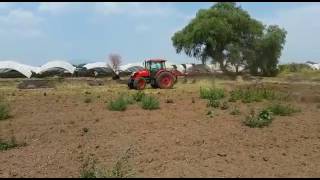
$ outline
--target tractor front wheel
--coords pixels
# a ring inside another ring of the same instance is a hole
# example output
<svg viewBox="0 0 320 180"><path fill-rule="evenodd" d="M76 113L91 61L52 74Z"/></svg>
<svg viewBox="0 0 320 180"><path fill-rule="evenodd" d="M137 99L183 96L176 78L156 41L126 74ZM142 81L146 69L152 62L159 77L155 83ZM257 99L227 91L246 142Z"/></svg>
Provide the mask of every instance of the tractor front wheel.
<svg viewBox="0 0 320 180"><path fill-rule="evenodd" d="M156 80L158 85L158 87L160 87L162 89L169 89L173 87L174 83L174 77L171 73L167 72L162 72L157 78Z"/></svg>
<svg viewBox="0 0 320 180"><path fill-rule="evenodd" d="M133 80L130 78L129 77L128 84L129 89L133 89L134 88L133 85Z"/></svg>
<svg viewBox="0 0 320 180"><path fill-rule="evenodd" d="M136 78L133 83L133 87L138 90L143 90L145 88L146 84L146 80L144 78L140 77L141 78Z"/></svg>

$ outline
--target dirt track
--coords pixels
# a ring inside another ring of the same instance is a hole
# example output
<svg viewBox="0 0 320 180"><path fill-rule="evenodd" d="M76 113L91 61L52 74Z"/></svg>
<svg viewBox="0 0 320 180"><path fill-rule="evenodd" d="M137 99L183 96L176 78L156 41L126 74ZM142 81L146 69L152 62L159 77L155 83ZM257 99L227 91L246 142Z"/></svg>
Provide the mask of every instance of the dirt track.
<svg viewBox="0 0 320 180"><path fill-rule="evenodd" d="M97 158L99 166L107 168L112 167L118 158L131 146L132 154L129 159L129 164L133 169L134 177L320 177L320 123L318 102L309 101L304 98L297 98L292 103L303 111L288 117L276 117L269 127L259 129L246 127L241 123L250 106L260 107L267 102L247 104L238 103L242 115L234 116L229 114L230 110L215 110L212 118L207 115L206 101L199 98L199 84L179 84L177 88L170 90L158 90L148 89L147 92L152 93L161 100L160 110L149 111L141 109L137 104L131 105L123 112L115 112L107 110L105 101L116 94L116 89L126 90L126 85L106 85L102 87L86 87L80 90L70 85L63 88L53 89L31 90L1 89L10 97L13 117L8 120L0 121L0 138L7 139L14 135L18 141L26 142L27 146L0 152L0 177L79 177L83 158L91 155ZM292 88L285 87L299 96L315 96L320 95L320 86L294 85L299 87ZM86 96L91 97L93 102L87 104L83 101ZM164 103L167 96L172 99L175 103ZM83 132L83 128L88 128L88 133ZM196 103L191 103L193 97ZM86 95L85 91L92 93Z"/></svg>

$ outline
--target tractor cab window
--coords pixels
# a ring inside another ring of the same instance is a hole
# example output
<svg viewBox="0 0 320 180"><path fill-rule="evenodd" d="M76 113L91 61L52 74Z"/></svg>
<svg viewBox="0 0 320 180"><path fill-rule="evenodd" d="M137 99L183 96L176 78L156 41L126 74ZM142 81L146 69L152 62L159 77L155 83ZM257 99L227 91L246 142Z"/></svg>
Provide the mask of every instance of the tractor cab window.
<svg viewBox="0 0 320 180"><path fill-rule="evenodd" d="M151 71L162 69L164 68L163 62L149 62L147 66L147 68Z"/></svg>

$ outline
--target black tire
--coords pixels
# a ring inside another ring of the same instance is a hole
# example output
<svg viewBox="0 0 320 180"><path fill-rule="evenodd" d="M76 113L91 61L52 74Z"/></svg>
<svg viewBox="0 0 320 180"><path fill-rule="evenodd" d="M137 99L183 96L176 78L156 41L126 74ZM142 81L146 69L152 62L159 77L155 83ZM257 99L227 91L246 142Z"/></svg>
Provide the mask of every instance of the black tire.
<svg viewBox="0 0 320 180"><path fill-rule="evenodd" d="M173 73L167 72L162 72L156 79L157 84L159 88L164 89L171 89L173 87L175 79L173 75L171 74ZM166 84L163 81L165 77L168 80Z"/></svg>
<svg viewBox="0 0 320 180"><path fill-rule="evenodd" d="M152 79L150 85L151 83L151 87L157 89L155 88L159 88L158 87L156 80L157 79Z"/></svg>
<svg viewBox="0 0 320 180"><path fill-rule="evenodd" d="M142 77L138 77L140 78L136 78L133 82L133 85L134 89L139 90L143 90L144 89L146 85L146 80Z"/></svg>
<svg viewBox="0 0 320 180"><path fill-rule="evenodd" d="M129 89L133 89L134 88L133 85L133 80L130 78L129 77L128 84Z"/></svg>

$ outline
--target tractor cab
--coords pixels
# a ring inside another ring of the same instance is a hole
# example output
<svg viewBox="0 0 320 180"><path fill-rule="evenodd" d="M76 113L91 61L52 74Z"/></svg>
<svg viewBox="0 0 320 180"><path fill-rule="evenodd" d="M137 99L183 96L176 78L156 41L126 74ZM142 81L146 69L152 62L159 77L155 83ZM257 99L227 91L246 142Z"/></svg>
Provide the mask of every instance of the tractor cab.
<svg viewBox="0 0 320 180"><path fill-rule="evenodd" d="M151 60L146 60L144 63L145 69L146 69L151 73L149 74L154 75L160 70L164 70L166 69L165 62L167 60L159 59L149 59Z"/></svg>

